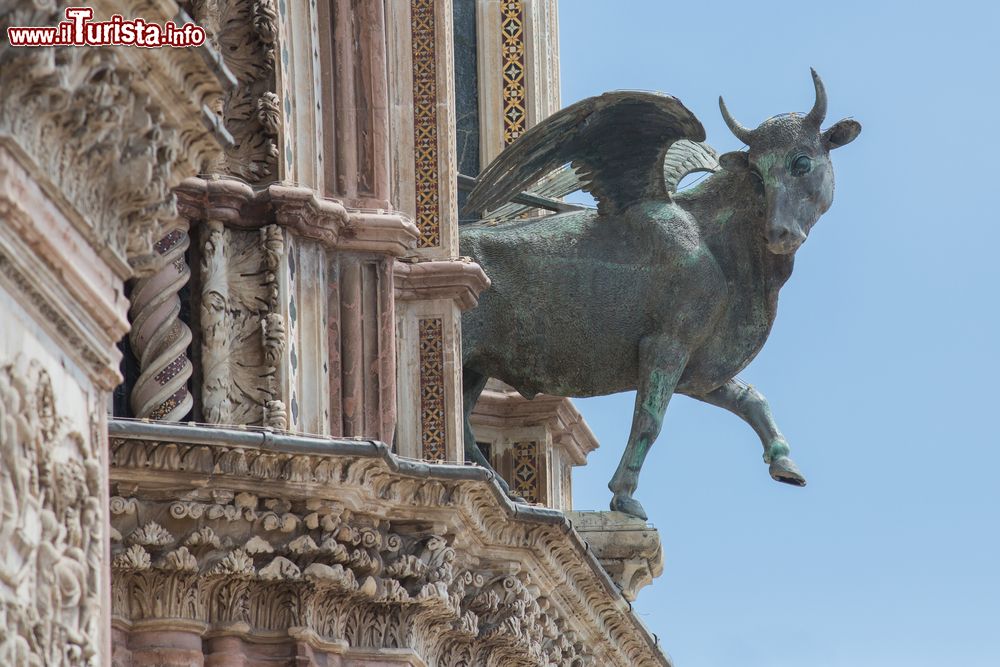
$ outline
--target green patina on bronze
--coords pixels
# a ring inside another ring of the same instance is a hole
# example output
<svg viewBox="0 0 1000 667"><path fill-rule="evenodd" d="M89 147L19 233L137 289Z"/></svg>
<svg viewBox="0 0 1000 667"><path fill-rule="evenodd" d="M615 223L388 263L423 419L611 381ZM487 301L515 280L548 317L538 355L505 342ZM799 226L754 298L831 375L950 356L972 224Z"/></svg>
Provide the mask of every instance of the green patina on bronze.
<svg viewBox="0 0 1000 667"><path fill-rule="evenodd" d="M464 226L460 233L461 252L479 262L493 282L476 307L463 316L463 358L466 456L485 465L467 418L489 377L500 378L529 398L538 393L581 397L637 390L631 433L620 463L611 481L612 509L646 518L634 495L645 454L657 437L670 396L681 393L724 408L743 418L759 434L772 478L801 486L805 483L761 393L734 378L762 348L775 317L778 291L791 274L794 254L833 199L833 172L828 152L853 140L861 130L857 121L843 120L824 131L819 127L826 113L826 95L819 77L813 72L816 101L810 113L775 116L751 131L732 119L720 98L721 112L732 131L749 149L720 156L716 172L693 188L674 194L665 184L664 158L675 141L704 141L702 124L673 96L623 91L584 100L550 116L505 150L482 174L468 201L471 210L487 210L505 202L554 169L570 162L598 203L598 208L495 225ZM671 172L671 184L682 176Z"/></svg>

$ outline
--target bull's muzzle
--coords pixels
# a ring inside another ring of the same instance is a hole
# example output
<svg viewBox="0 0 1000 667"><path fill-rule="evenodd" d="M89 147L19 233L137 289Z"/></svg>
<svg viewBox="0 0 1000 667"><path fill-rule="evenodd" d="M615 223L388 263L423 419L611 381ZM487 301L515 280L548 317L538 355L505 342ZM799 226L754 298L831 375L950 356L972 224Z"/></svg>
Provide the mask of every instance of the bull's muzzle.
<svg viewBox="0 0 1000 667"><path fill-rule="evenodd" d="M776 254L787 254L794 253L802 244L806 239L806 235L802 230L797 227L789 227L781 226L772 229L768 232L767 245L769 251Z"/></svg>

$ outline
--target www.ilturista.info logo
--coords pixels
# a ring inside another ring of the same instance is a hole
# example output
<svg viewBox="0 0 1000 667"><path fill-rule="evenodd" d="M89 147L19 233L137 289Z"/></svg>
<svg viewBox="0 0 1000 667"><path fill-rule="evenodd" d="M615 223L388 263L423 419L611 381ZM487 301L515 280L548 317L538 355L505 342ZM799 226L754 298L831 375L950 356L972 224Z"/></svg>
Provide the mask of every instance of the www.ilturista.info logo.
<svg viewBox="0 0 1000 667"><path fill-rule="evenodd" d="M124 45L148 48L201 46L206 38L205 30L190 21L178 27L172 20L162 25L148 22L140 18L128 20L119 15L113 15L109 21L92 21L94 10L88 7L70 7L65 9L66 20L53 27L7 27L8 42L13 46L33 47L56 46L89 46Z"/></svg>

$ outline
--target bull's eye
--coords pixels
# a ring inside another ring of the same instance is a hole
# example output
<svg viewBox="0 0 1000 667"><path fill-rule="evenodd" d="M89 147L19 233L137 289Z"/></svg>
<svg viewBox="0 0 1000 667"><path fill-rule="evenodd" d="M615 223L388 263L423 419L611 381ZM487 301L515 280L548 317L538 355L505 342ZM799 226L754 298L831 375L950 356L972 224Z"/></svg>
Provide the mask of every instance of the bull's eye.
<svg viewBox="0 0 1000 667"><path fill-rule="evenodd" d="M755 187L758 191L763 192L764 188L764 183L763 179L761 175L757 169L753 168L750 171L753 183Z"/></svg>
<svg viewBox="0 0 1000 667"><path fill-rule="evenodd" d="M807 174L812 168L812 159L806 155L800 155L793 160L791 170L791 174L794 176L801 176Z"/></svg>

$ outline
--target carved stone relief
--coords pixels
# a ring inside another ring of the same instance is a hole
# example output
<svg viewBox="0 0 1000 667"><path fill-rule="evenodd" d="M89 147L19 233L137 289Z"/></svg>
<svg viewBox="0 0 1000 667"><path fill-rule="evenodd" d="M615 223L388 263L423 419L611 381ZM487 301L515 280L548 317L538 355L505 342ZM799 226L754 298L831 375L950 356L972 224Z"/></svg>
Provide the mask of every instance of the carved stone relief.
<svg viewBox="0 0 1000 667"><path fill-rule="evenodd" d="M206 29L209 40L221 54L226 65L236 77L239 84L225 95L219 109L225 126L235 141L212 171L236 175L252 183L278 180L278 139L282 116L275 85L275 67L277 51L277 12L274 0L192 0L189 6L196 21Z"/></svg>
<svg viewBox="0 0 1000 667"><path fill-rule="evenodd" d="M413 651L429 665L668 665L627 611L614 586L569 526L511 516L502 509L507 501L481 471L467 471L466 478L434 477L435 466L405 474L383 445L374 454L370 444L262 435L265 448L250 445L243 431L243 445L230 444L217 429L209 437L213 444L186 444L147 438L161 426L120 424L112 429L112 455L113 595L116 627L128 637L153 623L213 637L222 628L241 637L244 660L253 654L255 637L269 637L268 642L304 641L315 650ZM150 434L135 439L121 434L137 428ZM167 497L161 492L164 482L174 489ZM340 454L320 454L334 446Z"/></svg>
<svg viewBox="0 0 1000 667"><path fill-rule="evenodd" d="M203 122L202 107L221 94L222 85L195 49L17 48L4 44L0 49L0 87L5 93L0 109L0 136L9 135L37 164L39 171L81 215L76 223L124 279L131 271L148 272L155 257L151 246L164 235L159 227L177 216L171 189L186 177L200 171L220 153L211 122ZM37 0L18 0L0 9L0 26L53 26L63 18L61 5ZM161 7L137 0L115 5L112 12L158 20ZM103 15L107 8L97 1L94 14ZM155 91L148 86L153 79L159 83Z"/></svg>
<svg viewBox="0 0 1000 667"><path fill-rule="evenodd" d="M202 227L200 320L202 359L202 413L206 422L223 424L261 424L281 429L287 428L287 414L280 395L279 365L286 343L284 319L279 310L278 269L284 246L284 237L280 226L269 225L256 230L227 229L220 221L210 220Z"/></svg>
<svg viewBox="0 0 1000 667"><path fill-rule="evenodd" d="M471 656L473 664L522 665L568 665L587 652L559 629L563 622L526 576L462 567L449 536L436 534L415 522L391 522L352 512L339 503L327 501L297 501L217 490L210 499L159 502L115 495L110 502L113 519L113 611L119 623L182 618L212 627L243 627L258 635L305 627L327 642L342 641L354 649L412 649L439 665L460 665Z"/></svg>
<svg viewBox="0 0 1000 667"><path fill-rule="evenodd" d="M0 664L39 667L66 665L96 665L102 630L100 581L104 552L104 513L101 486L102 472L93 434L75 431L57 414L55 392L47 372L37 363L22 359L0 365L0 542L4 547L0 555Z"/></svg>

